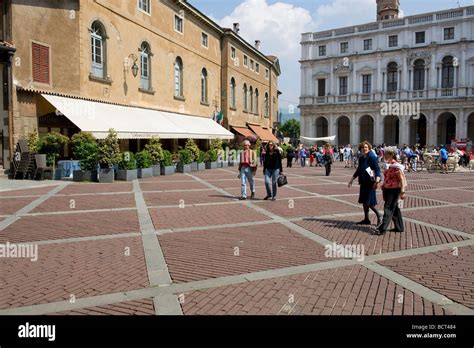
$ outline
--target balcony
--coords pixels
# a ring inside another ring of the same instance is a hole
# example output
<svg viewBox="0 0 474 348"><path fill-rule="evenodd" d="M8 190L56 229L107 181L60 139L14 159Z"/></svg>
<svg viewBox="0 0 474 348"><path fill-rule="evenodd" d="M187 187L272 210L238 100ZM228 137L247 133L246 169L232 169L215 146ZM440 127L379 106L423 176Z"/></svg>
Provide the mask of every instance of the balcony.
<svg viewBox="0 0 474 348"><path fill-rule="evenodd" d="M348 102L348 98L350 97L347 96L338 96L337 100L338 100L339 103L346 103Z"/></svg>
<svg viewBox="0 0 474 348"><path fill-rule="evenodd" d="M392 100L395 99L399 99L399 92L387 92L385 93L385 97L384 99Z"/></svg>
<svg viewBox="0 0 474 348"><path fill-rule="evenodd" d="M423 90L416 90L418 91L413 91L412 94L412 98L416 99L423 98L425 94Z"/></svg>
<svg viewBox="0 0 474 348"><path fill-rule="evenodd" d="M454 90L453 88L449 88L447 89L441 89L441 97L453 97L454 95Z"/></svg>
<svg viewBox="0 0 474 348"><path fill-rule="evenodd" d="M361 94L360 97L360 101L371 101L372 99L372 94L368 93L370 94Z"/></svg>

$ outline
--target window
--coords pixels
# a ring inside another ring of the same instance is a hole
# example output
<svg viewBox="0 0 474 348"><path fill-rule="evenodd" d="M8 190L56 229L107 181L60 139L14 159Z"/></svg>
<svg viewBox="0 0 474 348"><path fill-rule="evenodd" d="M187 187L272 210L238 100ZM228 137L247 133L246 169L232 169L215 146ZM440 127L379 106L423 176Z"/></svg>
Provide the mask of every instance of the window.
<svg viewBox="0 0 474 348"><path fill-rule="evenodd" d="M50 76L49 47L35 43L32 43L32 47L33 79L34 82L49 84L50 82Z"/></svg>
<svg viewBox="0 0 474 348"><path fill-rule="evenodd" d="M269 70L267 69L265 69L265 78L268 79L269 79Z"/></svg>
<svg viewBox="0 0 474 348"><path fill-rule="evenodd" d="M201 36L201 45L206 48L208 48L208 35L206 33L202 33Z"/></svg>
<svg viewBox="0 0 474 348"><path fill-rule="evenodd" d="M178 33L183 33L183 20L180 16L176 15L175 16L175 31L180 32Z"/></svg>
<svg viewBox="0 0 474 348"><path fill-rule="evenodd" d="M247 67L248 67L248 58L245 54L244 56L244 66Z"/></svg>
<svg viewBox="0 0 474 348"><path fill-rule="evenodd" d="M454 86L454 73L455 71L453 62L453 58L452 56L448 56L443 59L442 64L442 88L453 88Z"/></svg>
<svg viewBox="0 0 474 348"><path fill-rule="evenodd" d="M422 32L416 32L415 35L415 43L418 44L425 43L425 33L424 31Z"/></svg>
<svg viewBox="0 0 474 348"><path fill-rule="evenodd" d="M364 51L372 50L372 39L365 39L363 43L364 45Z"/></svg>
<svg viewBox="0 0 474 348"><path fill-rule="evenodd" d="M204 68L203 67L201 74L201 103L208 104L208 77L207 70Z"/></svg>
<svg viewBox="0 0 474 348"><path fill-rule="evenodd" d="M150 47L148 43L144 42L141 46L140 53L140 57L141 79L141 88L145 90L149 90L151 89L150 78L151 74L150 53Z"/></svg>
<svg viewBox="0 0 474 348"><path fill-rule="evenodd" d="M371 81L372 75L362 75L362 80L363 84L362 93L365 94L370 94L372 91Z"/></svg>
<svg viewBox="0 0 474 348"><path fill-rule="evenodd" d="M250 62L250 68L253 72L254 68L254 60L251 59Z"/></svg>
<svg viewBox="0 0 474 348"><path fill-rule="evenodd" d="M425 84L425 64L424 60L420 59L419 59L414 62L414 72L413 89L416 90L424 90Z"/></svg>
<svg viewBox="0 0 474 348"><path fill-rule="evenodd" d="M139 0L138 3L138 8L142 11L146 12L146 13L150 14L150 0Z"/></svg>
<svg viewBox="0 0 474 348"><path fill-rule="evenodd" d="M340 77L339 80L339 95L341 95L342 96L347 95L348 89L348 77Z"/></svg>
<svg viewBox="0 0 474 348"><path fill-rule="evenodd" d="M324 97L326 94L326 79L318 79L318 96L320 97Z"/></svg>
<svg viewBox="0 0 474 348"><path fill-rule="evenodd" d="M231 59L235 60L234 59L236 58L236 49L233 47L231 47Z"/></svg>
<svg viewBox="0 0 474 348"><path fill-rule="evenodd" d="M244 105L244 111L246 111L247 113L248 107L248 91L247 86L245 83L243 89Z"/></svg>
<svg viewBox="0 0 474 348"><path fill-rule="evenodd" d="M445 28L444 31L444 40L454 40L454 34L455 28L453 27L449 27L451 28Z"/></svg>
<svg viewBox="0 0 474 348"><path fill-rule="evenodd" d="M103 26L100 22L96 21L91 25L91 53L92 63L91 74L96 77L101 78L106 78L106 35L105 30Z"/></svg>
<svg viewBox="0 0 474 348"><path fill-rule="evenodd" d="M255 68L256 73L259 74L260 72L260 67L259 63L256 63Z"/></svg>
<svg viewBox="0 0 474 348"><path fill-rule="evenodd" d="M340 45L340 53L343 54L348 53L348 51L349 43L347 42L342 42Z"/></svg>
<svg viewBox="0 0 474 348"><path fill-rule="evenodd" d="M249 89L250 103L249 110L247 110L251 113L253 113L254 109L253 87L251 85Z"/></svg>
<svg viewBox="0 0 474 348"><path fill-rule="evenodd" d="M230 102L231 108L236 109L236 95L235 90L236 92L236 86L235 79L233 78L231 78L230 89Z"/></svg>
<svg viewBox="0 0 474 348"><path fill-rule="evenodd" d="M268 93L265 93L264 100L264 115L265 117L269 117L269 97Z"/></svg>
<svg viewBox="0 0 474 348"><path fill-rule="evenodd" d="M398 89L398 67L397 63L393 62L388 64L387 69L387 91L390 92L396 92Z"/></svg>
<svg viewBox="0 0 474 348"><path fill-rule="evenodd" d="M255 109L254 113L258 115L259 111L259 93L258 89L255 89Z"/></svg>
<svg viewBox="0 0 474 348"><path fill-rule="evenodd" d="M183 96L183 63L180 57L177 57L174 64L174 75L175 93L175 97L179 97L182 98Z"/></svg>
<svg viewBox="0 0 474 348"><path fill-rule="evenodd" d="M393 35L388 37L389 43L389 47L397 47L398 45L398 35Z"/></svg>
<svg viewBox="0 0 474 348"><path fill-rule="evenodd" d="M326 54L326 47L324 44L323 46L319 46L319 56L325 56Z"/></svg>

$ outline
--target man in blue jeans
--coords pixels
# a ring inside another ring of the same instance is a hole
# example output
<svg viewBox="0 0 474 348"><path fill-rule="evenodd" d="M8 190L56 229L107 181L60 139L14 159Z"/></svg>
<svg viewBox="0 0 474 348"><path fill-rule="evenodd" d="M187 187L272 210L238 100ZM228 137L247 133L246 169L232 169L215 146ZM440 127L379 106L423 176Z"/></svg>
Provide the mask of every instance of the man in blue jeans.
<svg viewBox="0 0 474 348"><path fill-rule="evenodd" d="M279 177L283 172L282 165L282 161L281 154L274 143L271 141L267 144L266 155L264 163L263 173L265 177L265 183L267 195L264 199L265 200L271 199L272 201L276 201L277 191L277 181Z"/></svg>
<svg viewBox="0 0 474 348"><path fill-rule="evenodd" d="M448 152L444 146L442 144L442 147L439 152L440 156L441 166L441 174L449 174L448 173L448 167L447 163L448 159ZM444 169L444 173L443 172Z"/></svg>
<svg viewBox="0 0 474 348"><path fill-rule="evenodd" d="M255 194L254 177L256 169L256 163L255 165L256 158L256 154L250 148L250 142L246 139L243 144L244 149L241 153L240 157L239 170L239 177L241 180L241 196L239 200L247 200L247 179L250 185L251 195L251 199L255 199Z"/></svg>

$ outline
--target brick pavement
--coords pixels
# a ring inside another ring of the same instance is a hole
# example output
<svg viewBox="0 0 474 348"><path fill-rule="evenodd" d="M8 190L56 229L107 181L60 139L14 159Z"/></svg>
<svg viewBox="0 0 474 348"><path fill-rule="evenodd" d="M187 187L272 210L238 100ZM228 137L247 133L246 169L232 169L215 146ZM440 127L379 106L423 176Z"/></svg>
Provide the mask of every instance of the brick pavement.
<svg viewBox="0 0 474 348"><path fill-rule="evenodd" d="M51 197L45 197L55 186L24 188L0 192L0 243L39 242L39 260L35 262L20 258L0 258L1 275L0 314L28 313L33 314L100 315L146 315L164 313L156 304L165 300L174 301L183 296L183 314L241 314L290 315L300 314L357 315L436 315L465 313L473 308L474 226L472 216L474 209L474 171L445 176L438 173L408 173L408 195L403 212L406 232L374 236L369 228L353 225L362 217L362 209L357 203L359 186L348 189L346 184L355 170L336 163L332 175L326 178L322 167L284 169L291 185L280 189L277 202L265 202L261 200L265 195L263 178L259 170L256 179L258 200L241 203L236 200L241 192L236 167L138 180L155 229L160 231L157 237L159 244L150 249L149 239L139 237L140 227L132 183L98 184L70 184ZM167 287L151 288L146 259L161 249L173 283ZM324 245L332 242L363 247L367 260L326 257ZM439 302L423 289L428 289L455 302L460 307L453 307L443 301ZM30 211L27 205L43 197L47 199ZM69 302L72 293L78 301L73 307ZM458 246L459 255L453 255L453 246ZM13 216L23 207L23 215ZM177 207L182 199L185 204L184 208ZM124 297L124 292L133 294L132 298ZM389 277L392 270L399 278ZM130 257L123 254L130 247ZM77 206L70 208L71 198ZM374 262L379 268L369 267ZM379 208L384 205L380 197Z"/></svg>

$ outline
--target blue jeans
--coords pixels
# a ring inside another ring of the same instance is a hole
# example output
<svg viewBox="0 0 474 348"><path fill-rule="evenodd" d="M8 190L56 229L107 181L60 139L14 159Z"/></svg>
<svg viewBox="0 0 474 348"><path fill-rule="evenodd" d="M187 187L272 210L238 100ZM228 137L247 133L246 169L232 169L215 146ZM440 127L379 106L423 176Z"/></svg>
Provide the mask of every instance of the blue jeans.
<svg viewBox="0 0 474 348"><path fill-rule="evenodd" d="M269 197L276 197L277 195L277 181L279 177L280 173L280 169L266 169L265 174L265 184L268 198ZM272 191L273 189L273 193L272 195Z"/></svg>
<svg viewBox="0 0 474 348"><path fill-rule="evenodd" d="M304 167L305 167L306 163L306 157L301 157L301 166Z"/></svg>
<svg viewBox="0 0 474 348"><path fill-rule="evenodd" d="M254 179L252 169L249 167L242 167L240 171L241 179L241 197L247 198L247 181L248 179L250 185L250 189L252 193L255 193Z"/></svg>

